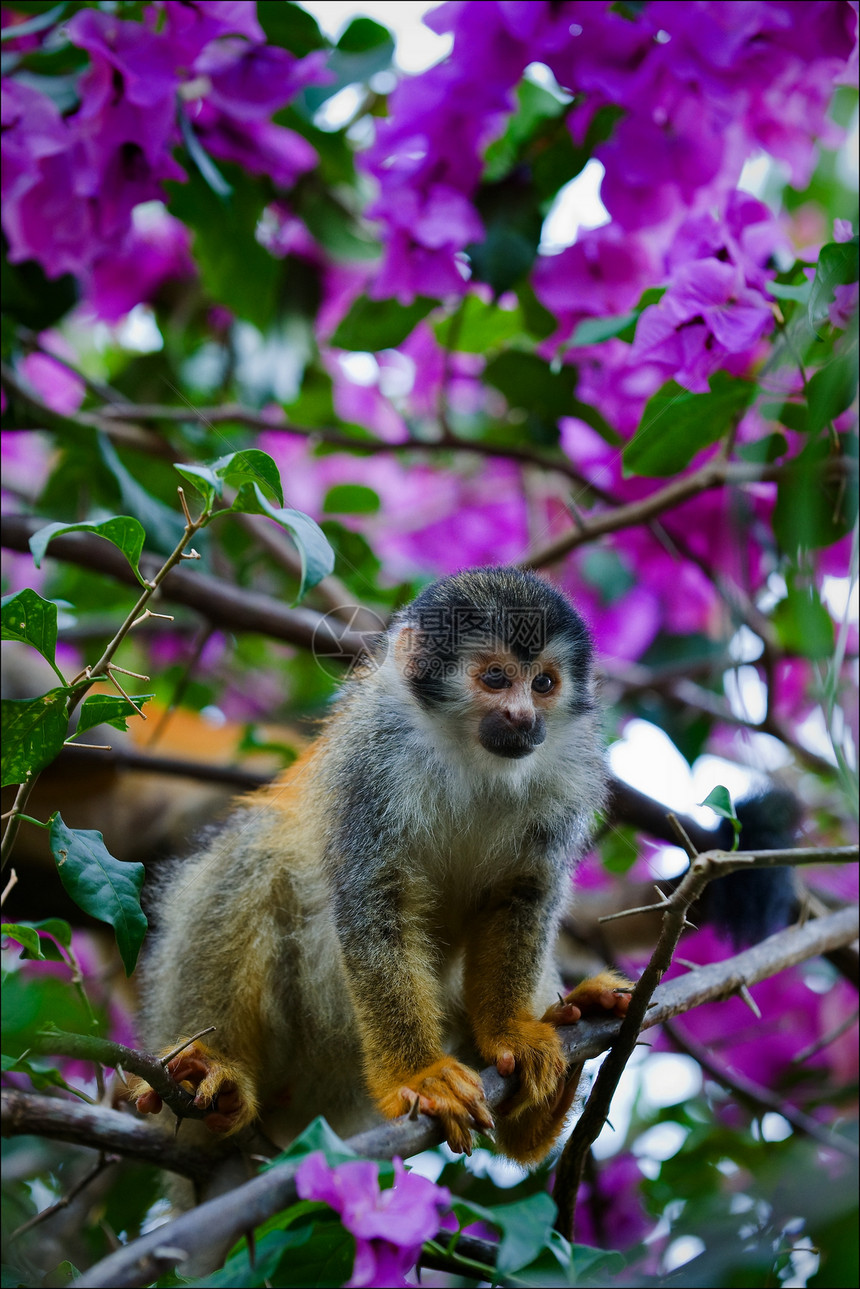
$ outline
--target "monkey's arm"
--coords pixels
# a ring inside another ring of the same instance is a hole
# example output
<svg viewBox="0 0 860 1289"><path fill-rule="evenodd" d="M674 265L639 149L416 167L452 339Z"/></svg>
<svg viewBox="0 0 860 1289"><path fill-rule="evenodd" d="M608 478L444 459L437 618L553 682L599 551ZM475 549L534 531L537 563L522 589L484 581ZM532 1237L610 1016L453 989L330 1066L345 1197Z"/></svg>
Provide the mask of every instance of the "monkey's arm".
<svg viewBox="0 0 860 1289"><path fill-rule="evenodd" d="M408 907L399 868L392 864L384 867L365 858L363 864L350 864L336 885L334 912L348 982L359 1024L367 1085L381 1112L391 1118L411 1111L417 1098L419 1110L440 1119L451 1149L471 1153L471 1128L490 1129L493 1123L478 1074L443 1051L441 1009L434 964L437 956L416 910Z"/></svg>
<svg viewBox="0 0 860 1289"><path fill-rule="evenodd" d="M552 1147L573 1101L582 1066L568 1071L555 1027L576 1022L584 1014L625 1014L632 985L611 971L587 980L537 1017L536 997L548 974L547 965L554 940L559 894L539 880L521 881L482 910L476 921L466 955L465 994L470 1020L481 1054L504 1075L520 1074L520 1088L503 1109L497 1127L497 1140L506 1154L524 1164L538 1163Z"/></svg>

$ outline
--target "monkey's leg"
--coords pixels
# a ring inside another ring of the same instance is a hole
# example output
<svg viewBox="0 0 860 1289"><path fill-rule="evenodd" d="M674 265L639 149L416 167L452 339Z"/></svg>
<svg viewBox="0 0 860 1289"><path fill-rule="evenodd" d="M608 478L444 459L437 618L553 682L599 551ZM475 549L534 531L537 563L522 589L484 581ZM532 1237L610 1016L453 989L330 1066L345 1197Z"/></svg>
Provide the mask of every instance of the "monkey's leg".
<svg viewBox="0 0 860 1289"><path fill-rule="evenodd" d="M401 890L400 869L382 861L368 862L368 852L347 859L350 880L341 882L336 891L335 916L348 984L359 1025L367 1086L383 1116L396 1117L411 1111L417 1099L419 1109L440 1119L452 1151L470 1153L472 1128L489 1129L493 1125L478 1073L444 1052L442 1029L442 1011L435 948L424 927L421 905Z"/></svg>
<svg viewBox="0 0 860 1289"><path fill-rule="evenodd" d="M533 1001L543 978L555 927L554 910L557 902L553 891L536 881L532 883L522 882L477 915L465 956L464 993L469 1018L481 1056L494 1064L501 1075L520 1074L520 1087L510 1106L511 1114L528 1105L554 1106L566 1071L560 1041L551 1018L537 1018Z"/></svg>
<svg viewBox="0 0 860 1289"><path fill-rule="evenodd" d="M518 1114L506 1115L507 1106L500 1106L496 1132L497 1141L504 1153L525 1165L538 1164L551 1149L562 1129L566 1118L573 1104L583 1067L582 1062L570 1067L557 1089L555 1100L548 1103L523 1107ZM573 1024L583 1016L604 1016L611 1014L621 1018L626 1014L633 985L618 973L607 970L583 982L545 1012L541 1020L556 1026Z"/></svg>
<svg viewBox="0 0 860 1289"><path fill-rule="evenodd" d="M194 1104L201 1108L212 1107L202 1120L210 1131L217 1134L231 1135L251 1123L257 1116L259 1108L253 1079L241 1063L226 1060L199 1041L194 1041L167 1064L167 1071L178 1085L194 1093ZM162 1110L162 1098L142 1079L132 1076L129 1080L129 1094L139 1112L156 1114ZM162 1059L181 1042L182 1038L161 1053Z"/></svg>

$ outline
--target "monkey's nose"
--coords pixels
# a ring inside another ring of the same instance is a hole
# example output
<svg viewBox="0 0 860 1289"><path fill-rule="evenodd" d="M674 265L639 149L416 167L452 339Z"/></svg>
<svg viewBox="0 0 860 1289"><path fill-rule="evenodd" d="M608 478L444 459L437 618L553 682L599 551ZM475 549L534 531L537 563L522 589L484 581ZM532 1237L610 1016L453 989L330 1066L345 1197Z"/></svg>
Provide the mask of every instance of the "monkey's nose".
<svg viewBox="0 0 860 1289"><path fill-rule="evenodd" d="M503 714L506 721L513 729L520 732L529 733L534 729L535 723L535 717L533 712L520 709L505 709Z"/></svg>

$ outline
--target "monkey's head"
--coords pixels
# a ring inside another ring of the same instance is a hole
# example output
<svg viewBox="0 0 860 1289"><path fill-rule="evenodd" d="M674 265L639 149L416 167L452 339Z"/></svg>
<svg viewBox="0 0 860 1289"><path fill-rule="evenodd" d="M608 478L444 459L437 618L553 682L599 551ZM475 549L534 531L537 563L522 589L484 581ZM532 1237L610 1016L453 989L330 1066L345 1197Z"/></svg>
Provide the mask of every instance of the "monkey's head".
<svg viewBox="0 0 860 1289"><path fill-rule="evenodd" d="M449 732L456 730L458 742L472 741L491 756L512 762L531 756L556 729L593 710L592 647L587 627L565 596L540 577L518 569L486 567L464 572L430 584L399 617L395 647L398 669L423 711L444 719Z"/></svg>

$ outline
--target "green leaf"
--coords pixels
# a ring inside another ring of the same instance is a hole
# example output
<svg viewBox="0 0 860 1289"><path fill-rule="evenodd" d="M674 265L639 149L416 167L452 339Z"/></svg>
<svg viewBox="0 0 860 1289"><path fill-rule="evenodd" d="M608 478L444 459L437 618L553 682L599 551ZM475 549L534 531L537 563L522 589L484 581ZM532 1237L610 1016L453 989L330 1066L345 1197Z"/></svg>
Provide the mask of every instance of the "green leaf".
<svg viewBox="0 0 860 1289"><path fill-rule="evenodd" d="M265 1166L270 1167L282 1162L299 1160L316 1151L322 1151L328 1163L333 1165L357 1158L356 1152L334 1132L322 1116L317 1116L300 1135L293 1140L288 1147Z"/></svg>
<svg viewBox="0 0 860 1289"><path fill-rule="evenodd" d="M99 522L84 522L68 524L57 522L46 525L31 536L29 543L36 567L40 566L49 542L56 536L79 531L92 533L109 541L120 549L129 562L139 582L144 586L148 585L139 570L138 566L145 539L145 531L138 520L127 516L118 516Z"/></svg>
<svg viewBox="0 0 860 1289"><path fill-rule="evenodd" d="M332 347L365 352L374 352L397 347L432 310L439 305L437 300L419 296L409 305L403 305L395 300L371 300L365 294L355 300L346 316L342 319L330 341Z"/></svg>
<svg viewBox="0 0 860 1289"><path fill-rule="evenodd" d="M809 381L807 389L808 417L807 428L812 433L816 433L849 407L857 393L858 377L857 348L855 347L847 352L835 356L832 361L814 373Z"/></svg>
<svg viewBox="0 0 860 1289"><path fill-rule="evenodd" d="M140 894L146 871L141 863L119 862L106 850L101 832L68 828L58 812L51 821L50 836L51 849L64 888L77 905L90 915L113 926L119 950L127 975L132 974L147 928L147 919L140 906Z"/></svg>
<svg viewBox="0 0 860 1289"><path fill-rule="evenodd" d="M781 548L793 558L802 550L827 546L851 532L858 514L858 499L855 471L858 452L857 435L839 436L847 468L845 476L830 473L833 460L830 443L815 439L796 457L785 464L779 478L776 504L773 515L773 528Z"/></svg>
<svg viewBox="0 0 860 1289"><path fill-rule="evenodd" d="M54 759L62 747L66 737L68 725L68 702L71 691L65 687L58 687L34 699L22 700L2 699L3 740L2 745L2 787L22 783L40 771Z"/></svg>
<svg viewBox="0 0 860 1289"><path fill-rule="evenodd" d="M300 554L302 571L297 599L301 599L308 590L333 571L334 565L334 553L319 526L308 515L296 510L273 507L266 499L257 483L244 483L240 490L230 510L238 512L266 515L274 520L290 533Z"/></svg>
<svg viewBox="0 0 860 1289"><path fill-rule="evenodd" d="M494 349L526 335L526 323L521 308L503 309L496 304L486 303L476 295L468 295L464 299L457 313L434 324L434 330L440 346L454 351L485 354Z"/></svg>
<svg viewBox="0 0 860 1289"><path fill-rule="evenodd" d="M98 433L95 440L99 455L119 487L121 503L125 512L136 518L143 526L149 543L157 552L167 555L173 551L181 538L184 528L184 521L176 511L149 493L126 467L106 434Z"/></svg>
<svg viewBox="0 0 860 1289"><path fill-rule="evenodd" d="M216 475L211 467L199 465L188 465L180 463L174 463L174 467L195 489L203 497L205 509L210 509L216 499L222 495L223 487L223 480Z"/></svg>
<svg viewBox="0 0 860 1289"><path fill-rule="evenodd" d="M5 922L0 925L0 935L7 936L16 941L21 945L24 951L21 956L37 960L44 960L45 956L40 947L38 932L31 926Z"/></svg>
<svg viewBox="0 0 860 1289"><path fill-rule="evenodd" d="M736 422L753 399L756 386L718 371L710 380L710 393L692 393L671 381L662 386L646 404L639 427L623 452L625 474L664 477L684 471L698 452L719 440Z"/></svg>
<svg viewBox="0 0 860 1289"><path fill-rule="evenodd" d="M280 476L277 466L271 456L259 449L247 449L226 455L213 462L210 468L215 476L231 486L239 486L246 483L255 483L260 485L273 495L279 506L283 506L284 500Z"/></svg>
<svg viewBox="0 0 860 1289"><path fill-rule="evenodd" d="M309 86L304 90L303 99L310 111L314 112L326 101L348 85L366 82L377 73L389 67L395 51L394 39L388 29L370 18L361 16L353 19L342 34L327 63L328 72L333 73L333 79L326 84Z"/></svg>
<svg viewBox="0 0 860 1289"><path fill-rule="evenodd" d="M298 4L286 3L282 0L257 0L257 17L265 33L267 43L280 46L301 58L313 51L328 48L328 43L321 33L316 20Z"/></svg>
<svg viewBox="0 0 860 1289"><path fill-rule="evenodd" d="M54 1087L58 1087L71 1093L79 1098L84 1099L81 1093L66 1082L59 1070L53 1067L37 1065L23 1056L15 1057L3 1053L2 1058L2 1064L3 1072L16 1072L25 1074L30 1080L36 1090L41 1091Z"/></svg>
<svg viewBox="0 0 860 1289"><path fill-rule="evenodd" d="M802 588L789 584L787 596L778 603L772 613L771 618L781 644L788 653L816 660L823 660L832 657L835 645L833 620L814 587Z"/></svg>
<svg viewBox="0 0 860 1289"><path fill-rule="evenodd" d="M68 5L64 2L55 5L46 11L37 14L32 18L22 23L4 28L0 34L0 42L4 42L39 32L46 29L59 21Z"/></svg>
<svg viewBox="0 0 860 1289"><path fill-rule="evenodd" d="M787 284L775 281L768 283L766 291L776 299L785 299L806 305L809 301L812 289L812 283L808 281L798 285Z"/></svg>
<svg viewBox="0 0 860 1289"><path fill-rule="evenodd" d="M558 420L564 416L579 416L590 423L600 415L594 410L574 398L578 375L575 366L563 366L557 371L553 371L548 363L534 354L511 350L497 355L487 363L484 374L485 380L503 393L511 410L520 409L526 413L526 424L530 437L536 442L554 445L558 440ZM599 418L606 432L613 434L603 419Z"/></svg>
<svg viewBox="0 0 860 1289"><path fill-rule="evenodd" d="M284 269L255 238L256 229L264 208L271 199L271 185L263 179L252 177L236 166L223 165L223 177L233 189L229 197L215 203L210 186L196 169L189 169L188 183L168 183L170 211L194 231L193 254L201 276L203 287L210 297L265 332L274 320Z"/></svg>
<svg viewBox="0 0 860 1289"><path fill-rule="evenodd" d="M323 503L323 514L368 514L377 512L381 505L379 496L372 488L357 484L338 484L329 489Z"/></svg>
<svg viewBox="0 0 860 1289"><path fill-rule="evenodd" d="M637 308L624 314L603 318L588 318L578 324L568 347L584 346L598 344L610 338L617 336L637 320L642 310Z"/></svg>
<svg viewBox="0 0 860 1289"><path fill-rule="evenodd" d="M75 737L102 723L108 724L120 730L128 730L127 722L129 718L138 714L135 704L139 706L154 697L154 694L132 696L133 703L117 695L97 694L85 699L81 707Z"/></svg>
<svg viewBox="0 0 860 1289"><path fill-rule="evenodd" d="M209 1274L203 1279L182 1282L183 1286L193 1289L197 1286L208 1289L252 1289L269 1284L280 1285L284 1283L277 1274L278 1264L287 1253L300 1248L312 1237L314 1229L311 1225L296 1231L275 1230L267 1232L255 1241L254 1257L252 1265L247 1244L227 1260L222 1268ZM308 1280L309 1286L315 1282Z"/></svg>
<svg viewBox="0 0 860 1289"><path fill-rule="evenodd" d="M53 942L55 940L65 948L71 947L71 938L72 932L69 923L59 918L48 918L36 922L28 921L17 923L19 927L31 930L44 937L40 944L40 957L56 960L64 960L61 952ZM21 956L26 958L32 955L26 950ZM6 934L7 928L5 923L2 931Z"/></svg>
<svg viewBox="0 0 860 1289"><path fill-rule="evenodd" d="M273 1275L272 1283L284 1289L306 1289L310 1287L340 1286L347 1283L355 1261L355 1237L337 1221L325 1220L314 1223L310 1237L305 1236L305 1227L285 1232L290 1241Z"/></svg>
<svg viewBox="0 0 860 1289"><path fill-rule="evenodd" d="M737 446L737 453L739 458L746 461L764 464L770 464L784 456L788 450L788 441L782 433L775 432L755 441Z"/></svg>
<svg viewBox="0 0 860 1289"><path fill-rule="evenodd" d="M380 253L379 241L373 238L352 212L333 193L321 188L315 183L298 184L291 194L291 204L312 235L337 262L346 263L379 259Z"/></svg>
<svg viewBox="0 0 860 1289"><path fill-rule="evenodd" d="M462 1198L455 1198L451 1207L462 1227L477 1220L486 1222L499 1229L501 1236L497 1252L496 1275L501 1280L535 1260L545 1248L550 1238L557 1210L552 1198L541 1190L519 1201L487 1207Z"/></svg>
<svg viewBox="0 0 860 1289"><path fill-rule="evenodd" d="M20 641L32 645L47 660L64 684L64 678L55 665L55 654L57 635L57 606L51 601L44 599L29 587L20 591L3 597L0 610L2 617L2 639Z"/></svg>
<svg viewBox="0 0 860 1289"><path fill-rule="evenodd" d="M518 284L529 273L536 256L543 225L540 195L531 183L525 180L520 171L516 171L498 183L482 186L477 195L475 205L484 223L485 239L465 247L471 263L473 279L489 283L496 298Z"/></svg>
<svg viewBox="0 0 860 1289"><path fill-rule="evenodd" d="M860 240L856 235L847 243L827 243L821 249L808 304L808 320L814 331L818 332L824 323L828 321L829 309L834 300L834 288L838 285L845 285L858 281L858 247Z"/></svg>
<svg viewBox="0 0 860 1289"><path fill-rule="evenodd" d="M79 291L76 279L69 273L55 279L48 279L40 266L34 259L17 264L9 264L4 255L0 284L0 308L4 314L37 333L47 329L67 314L78 301Z"/></svg>
<svg viewBox="0 0 860 1289"><path fill-rule="evenodd" d="M565 104L556 96L530 79L524 78L516 89L517 109L510 117L502 136L492 141L486 149L483 179L485 183L497 182L506 176L517 163L525 146L531 143L534 136L549 122L558 118L565 110Z"/></svg>
<svg viewBox="0 0 860 1289"><path fill-rule="evenodd" d="M738 842L741 829L741 824L737 817L730 793L723 785L717 785L700 804L709 808L720 817L729 820L732 824L734 835L732 850L737 850Z"/></svg>
<svg viewBox="0 0 860 1289"><path fill-rule="evenodd" d="M515 1272L535 1259L546 1245L552 1231L557 1209L551 1197L543 1191L517 1202L495 1206L491 1210L493 1223L501 1229L501 1238L497 1255L496 1274L500 1278Z"/></svg>

